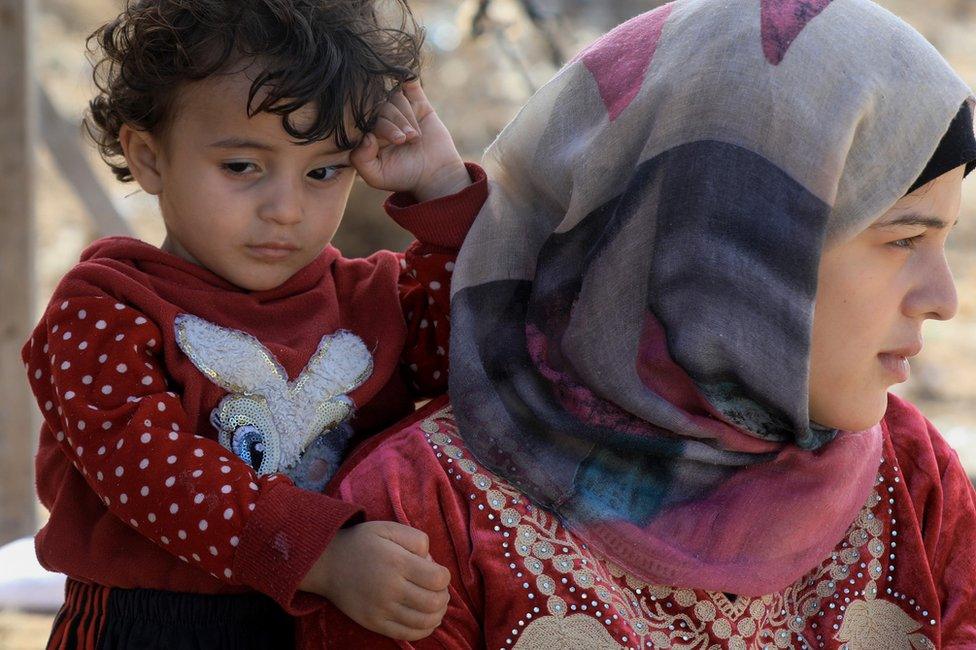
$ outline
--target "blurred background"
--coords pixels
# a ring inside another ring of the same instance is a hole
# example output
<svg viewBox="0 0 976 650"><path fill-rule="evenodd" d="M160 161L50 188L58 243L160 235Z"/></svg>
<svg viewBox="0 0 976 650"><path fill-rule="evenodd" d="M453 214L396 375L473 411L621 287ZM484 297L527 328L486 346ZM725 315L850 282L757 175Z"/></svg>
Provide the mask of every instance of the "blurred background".
<svg viewBox="0 0 976 650"><path fill-rule="evenodd" d="M58 602L58 585L38 580L30 572L31 544L10 542L33 534L46 515L34 501L31 459L38 417L22 376L19 348L46 305L50 292L89 242L103 235L128 234L158 245L164 236L154 199L129 184L119 184L81 135L80 120L92 90L84 38L119 10L119 0L0 0L0 73L4 82L0 106L0 215L0 386L4 401L0 409L0 548L0 586L0 649L42 648L52 621L51 601ZM523 102L581 47L619 22L663 3L646 0L410 0L415 14L428 29L425 88L466 158L475 161ZM960 292L960 312L954 321L926 326L926 350L913 365L913 379L898 390L921 406L959 452L971 475L976 477L976 181L969 180L965 189L964 214L951 240L950 256ZM921 30L974 87L976 78L976 0L883 0L879 3ZM335 243L349 256L363 255L379 248L403 248L410 237L386 218L379 207L384 196L358 183ZM29 29L25 38L20 24L26 7ZM33 95L18 91L30 83Z"/></svg>

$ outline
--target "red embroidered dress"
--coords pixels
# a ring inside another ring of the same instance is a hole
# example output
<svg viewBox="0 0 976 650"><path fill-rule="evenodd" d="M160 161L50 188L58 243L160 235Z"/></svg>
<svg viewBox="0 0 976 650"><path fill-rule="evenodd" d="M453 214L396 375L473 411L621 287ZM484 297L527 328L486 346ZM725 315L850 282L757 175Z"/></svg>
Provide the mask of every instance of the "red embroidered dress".
<svg viewBox="0 0 976 650"><path fill-rule="evenodd" d="M51 517L36 538L38 557L46 568L109 587L158 589L213 594L256 590L272 596L290 613L311 611L325 600L296 590L298 584L338 530L360 511L357 506L299 488L280 472L259 473L217 440L220 425L273 437L283 460L316 443L294 438L351 426L357 438L370 434L412 411L415 396L443 391L446 379L450 277L456 252L486 196L486 180L479 167L470 166L474 185L453 196L414 205L403 195L393 195L386 206L390 215L419 238L404 254L383 251L365 259L346 259L332 246L276 289L245 292L205 269L136 240L116 237L95 242L62 281L22 355L44 419L36 462L37 490Z"/></svg>
<svg viewBox="0 0 976 650"><path fill-rule="evenodd" d="M452 570L451 601L442 626L430 637L414 644L397 644L364 631L332 607L302 620L303 648L395 647L504 648L845 648L849 649L976 648L976 505L973 488L953 451L912 405L893 397L884 424L883 461L870 497L836 549L808 574L782 592L751 598L643 583L593 554L556 520L474 461L458 436L449 405L441 399L402 429L376 438L352 457L334 485L336 495L363 504L369 519L393 519L429 533L432 557Z"/></svg>

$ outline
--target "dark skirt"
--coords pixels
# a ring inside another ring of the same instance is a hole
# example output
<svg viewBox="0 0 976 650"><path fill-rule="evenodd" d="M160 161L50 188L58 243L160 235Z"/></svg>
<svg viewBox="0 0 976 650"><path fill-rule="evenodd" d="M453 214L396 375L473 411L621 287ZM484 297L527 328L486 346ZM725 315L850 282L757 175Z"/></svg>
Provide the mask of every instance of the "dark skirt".
<svg viewBox="0 0 976 650"><path fill-rule="evenodd" d="M47 649L52 650L107 650L138 649L142 650L221 649L256 650L294 648L294 621L271 599L261 594L211 595L172 592L144 589L119 589L83 583L68 578L66 586L66 599L55 620Z"/></svg>

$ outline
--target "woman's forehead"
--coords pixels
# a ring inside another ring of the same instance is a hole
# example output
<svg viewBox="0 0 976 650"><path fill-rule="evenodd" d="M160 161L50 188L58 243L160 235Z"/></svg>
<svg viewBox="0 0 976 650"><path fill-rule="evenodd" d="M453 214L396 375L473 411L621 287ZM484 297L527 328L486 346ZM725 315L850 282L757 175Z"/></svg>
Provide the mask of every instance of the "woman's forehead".
<svg viewBox="0 0 976 650"><path fill-rule="evenodd" d="M913 226L940 229L952 228L957 222L961 198L961 189L964 178L965 165L960 166L942 175L903 197L869 226L874 229L904 226Z"/></svg>

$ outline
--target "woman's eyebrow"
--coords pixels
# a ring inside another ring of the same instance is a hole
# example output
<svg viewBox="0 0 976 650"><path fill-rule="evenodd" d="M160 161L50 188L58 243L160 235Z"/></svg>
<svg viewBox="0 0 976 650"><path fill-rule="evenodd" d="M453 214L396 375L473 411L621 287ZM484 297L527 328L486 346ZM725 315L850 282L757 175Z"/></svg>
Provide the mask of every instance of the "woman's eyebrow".
<svg viewBox="0 0 976 650"><path fill-rule="evenodd" d="M945 229L950 226L946 221L938 217L912 213L902 215L874 223L870 228L884 228L900 226L921 226L936 229Z"/></svg>

